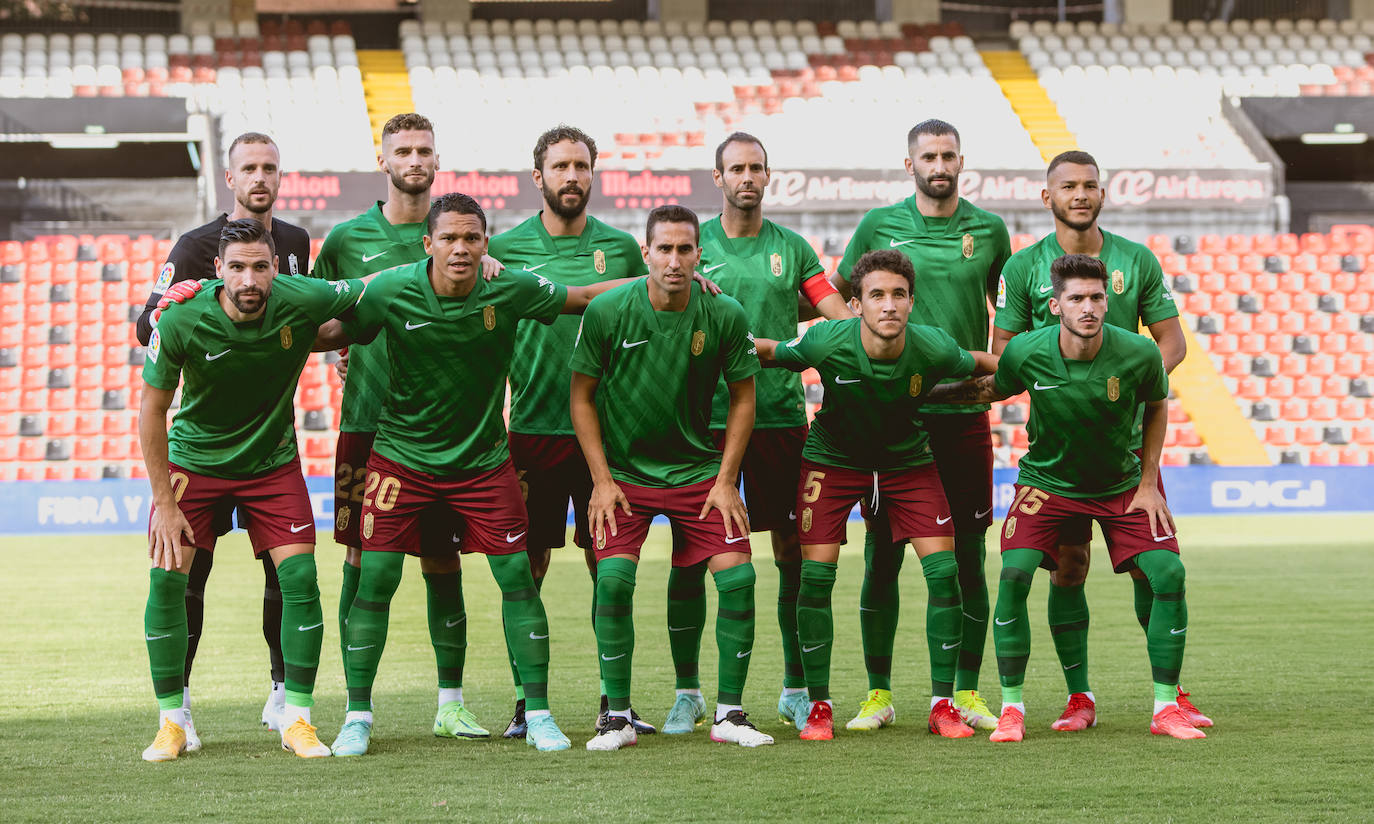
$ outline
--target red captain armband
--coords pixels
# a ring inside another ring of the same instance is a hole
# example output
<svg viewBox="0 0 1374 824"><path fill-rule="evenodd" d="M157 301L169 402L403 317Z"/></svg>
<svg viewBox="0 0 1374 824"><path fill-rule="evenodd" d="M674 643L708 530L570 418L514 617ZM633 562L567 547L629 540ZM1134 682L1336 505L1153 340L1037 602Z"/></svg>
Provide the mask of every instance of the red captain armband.
<svg viewBox="0 0 1374 824"><path fill-rule="evenodd" d="M832 294L838 294L837 290L830 282L823 271L806 279L801 286L801 291L813 306L817 306L823 299Z"/></svg>

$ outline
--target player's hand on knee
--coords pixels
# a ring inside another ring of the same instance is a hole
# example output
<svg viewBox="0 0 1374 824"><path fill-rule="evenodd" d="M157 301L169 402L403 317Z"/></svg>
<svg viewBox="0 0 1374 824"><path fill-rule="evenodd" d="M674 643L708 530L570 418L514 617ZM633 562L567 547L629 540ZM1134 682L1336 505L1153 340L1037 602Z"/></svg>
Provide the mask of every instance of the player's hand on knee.
<svg viewBox="0 0 1374 824"><path fill-rule="evenodd" d="M480 262L483 280L490 281L497 277L504 268L504 264L489 255L483 255Z"/></svg>
<svg viewBox="0 0 1374 824"><path fill-rule="evenodd" d="M166 309L173 303L183 303L193 297L201 288L204 281L188 279L172 284L163 294L157 305L157 309Z"/></svg>
<svg viewBox="0 0 1374 824"><path fill-rule="evenodd" d="M1137 491L1126 511L1129 512L1139 510L1145 513L1150 525L1152 536L1157 539L1174 536L1176 528L1166 502L1155 485L1142 486Z"/></svg>
<svg viewBox="0 0 1374 824"><path fill-rule="evenodd" d="M180 569L183 564L183 546L193 546L195 540L193 530L184 515L177 506L165 508L159 508L154 511L150 525L149 555L153 566L169 571Z"/></svg>
<svg viewBox="0 0 1374 824"><path fill-rule="evenodd" d="M747 511L737 488L734 484L717 481L708 494L698 519L704 520L711 509L716 508L722 513L727 539L731 539L738 535L747 535L750 531Z"/></svg>
<svg viewBox="0 0 1374 824"><path fill-rule="evenodd" d="M598 547L603 546L607 535L614 536L619 534L615 518L618 505L627 516L632 513L627 497L613 481L609 483L595 485L589 500L588 513L588 522Z"/></svg>
<svg viewBox="0 0 1374 824"><path fill-rule="evenodd" d="M341 381L346 379L348 369L349 351L348 346L338 350L339 359L335 362L334 366L336 373Z"/></svg>

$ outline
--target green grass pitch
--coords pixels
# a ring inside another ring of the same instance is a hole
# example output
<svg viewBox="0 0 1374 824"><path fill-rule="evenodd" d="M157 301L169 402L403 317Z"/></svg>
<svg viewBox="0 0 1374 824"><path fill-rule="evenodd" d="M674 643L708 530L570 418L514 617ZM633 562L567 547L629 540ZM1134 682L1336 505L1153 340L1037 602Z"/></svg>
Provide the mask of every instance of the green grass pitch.
<svg viewBox="0 0 1374 824"><path fill-rule="evenodd" d="M196 717L206 748L171 764L143 764L138 755L155 733L156 717L141 634L147 564L142 536L0 538L6 591L0 671L0 821L413 821L417 820L690 821L1353 821L1374 818L1374 734L1365 714L1374 698L1370 668L1372 516L1192 517L1181 522L1191 623L1183 684L1217 723L1205 741L1181 742L1148 734L1151 694L1143 634L1134 620L1128 579L1111 575L1101 551L1089 581L1092 683L1099 702L1099 727L1079 734L1049 730L1066 696L1043 617L1047 575L1038 575L1031 597L1036 629L1026 690L1028 739L1020 746L936 739L924 730L929 685L923 632L924 586L913 558L906 564L894 680L899 719L894 727L869 734L839 732L833 743L801 743L774 715L781 665L774 614L776 571L763 553L758 559L758 630L745 706L778 745L753 751L709 742L705 727L686 737L651 736L622 753L587 753L584 747L596 709L597 680L588 610L590 582L577 552L557 553L544 593L553 633L550 695L555 716L574 741L573 751L540 755L520 741L444 741L430 735L435 696L421 582L413 563L394 602L390 639L376 688L377 724L372 755L358 759L299 760L280 750L276 736L257 725L268 676L259 615L261 576L241 532L223 540L207 595L206 630L193 680ZM499 632L499 596L483 558L469 557L464 577L470 624L465 690L467 703L495 734L504 729L513 700ZM635 706L646 718L660 724L673 696L665 623L666 531L656 526L644 554L636 603ZM865 691L856 606L863 562L851 548L839 563L834 674L837 726L851 717ZM318 552L327 630L314 717L327 744L342 722L344 691L334 621L342 555L330 544ZM712 699L715 647L709 626L703 643L702 678ZM995 709L999 694L990 638L982 687ZM993 550L987 566L994 589L999 564Z"/></svg>

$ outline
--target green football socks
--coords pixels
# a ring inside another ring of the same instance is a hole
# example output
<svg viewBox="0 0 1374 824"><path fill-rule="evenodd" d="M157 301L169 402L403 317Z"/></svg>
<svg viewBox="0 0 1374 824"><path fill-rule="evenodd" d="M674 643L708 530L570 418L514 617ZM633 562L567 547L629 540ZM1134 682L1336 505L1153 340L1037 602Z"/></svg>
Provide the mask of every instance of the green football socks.
<svg viewBox="0 0 1374 824"><path fill-rule="evenodd" d="M527 712L548 710L547 688L549 655L549 631L546 613L533 579L527 553L519 552L506 555L488 555L487 560L497 583L502 592L502 615L508 649L512 652L524 692Z"/></svg>
<svg viewBox="0 0 1374 824"><path fill-rule="evenodd" d="M1154 683L1174 688L1179 683L1188 626L1188 616L1185 598L1185 569L1178 554L1165 550L1150 550L1135 557L1137 565L1146 575L1155 596L1147 631L1147 646ZM1172 691L1167 700L1176 700Z"/></svg>
<svg viewBox="0 0 1374 824"><path fill-rule="evenodd" d="M1069 694L1089 692L1087 641L1089 622L1089 610L1084 591L1085 585L1058 586L1051 583L1047 601L1048 623Z"/></svg>
<svg viewBox="0 0 1374 824"><path fill-rule="evenodd" d="M986 644L990 606L985 570L986 537L981 528L977 533L956 534L954 550L958 568L958 583L962 601L961 612L961 640L955 680L955 691L978 689L983 655Z"/></svg>
<svg viewBox="0 0 1374 824"><path fill-rule="evenodd" d="M342 581L338 609L338 629L341 659L346 661L346 640L348 619L352 606L357 594L361 569L344 562L342 572Z"/></svg>
<svg viewBox="0 0 1374 824"><path fill-rule="evenodd" d="M800 575L800 589L797 604L797 620L800 650L810 701L820 701L829 699L828 685L833 641L833 620L832 595L836 577L837 563L811 560L802 560Z"/></svg>
<svg viewBox="0 0 1374 824"><path fill-rule="evenodd" d="M756 574L751 562L747 561L736 566L714 572L713 576L718 594L716 633L719 660L718 681L718 702L722 705L741 705L755 637L755 590Z"/></svg>
<svg viewBox="0 0 1374 824"><path fill-rule="evenodd" d="M783 689L805 688L806 680L801 658L797 620L797 604L800 587L801 561L775 561L779 577L777 604L777 615L782 643L783 667Z"/></svg>
<svg viewBox="0 0 1374 824"><path fill-rule="evenodd" d="M427 599L427 615L431 642L435 653L438 688L458 688L462 686L467 640L467 622L461 587L461 571L444 573L426 573L422 575L426 585Z"/></svg>
<svg viewBox="0 0 1374 824"><path fill-rule="evenodd" d="M372 711L371 693L388 632L390 602L401 580L405 554L400 552L373 551L364 553L357 595L348 616L344 658L349 711Z"/></svg>
<svg viewBox="0 0 1374 824"><path fill-rule="evenodd" d="M188 637L185 601L188 575L152 567L144 620L146 643L154 692L161 710L174 710L182 707L182 694Z"/></svg>
<svg viewBox="0 0 1374 824"><path fill-rule="evenodd" d="M313 553L301 553L284 558L276 567L282 600L282 613L280 630L284 669L285 702L288 706L306 708L313 706L313 693L322 645L324 620L317 581L317 570Z"/></svg>
<svg viewBox="0 0 1374 824"><path fill-rule="evenodd" d="M963 626L961 618L961 599L958 578L958 565L953 551L939 551L920 559L928 591L926 629L933 696L953 696L956 670Z"/></svg>
<svg viewBox="0 0 1374 824"><path fill-rule="evenodd" d="M865 664L868 673L869 689L891 690L892 655L900 608L900 597L898 578L905 554L904 543L895 545L891 538L890 524L883 515L868 519L864 543L865 571L859 599L860 624Z"/></svg>
<svg viewBox="0 0 1374 824"><path fill-rule="evenodd" d="M610 710L623 712L630 710L631 665L633 656L634 632L632 612L637 566L635 562L622 558L605 558L597 564L596 605L597 612L595 626L601 673Z"/></svg>
<svg viewBox="0 0 1374 824"><path fill-rule="evenodd" d="M1137 578L1132 576L1131 580L1133 587L1134 609L1137 619L1142 629L1148 633L1152 609L1155 595L1148 578Z"/></svg>
<svg viewBox="0 0 1374 824"><path fill-rule="evenodd" d="M669 646L674 667L676 689L700 689L699 658L706 613L705 578L707 567L705 561L689 567L672 567L668 575L667 594L667 618Z"/></svg>
<svg viewBox="0 0 1374 824"><path fill-rule="evenodd" d="M1030 648L1031 635L1028 618L1027 600L1034 573L1040 563L1044 553L1033 549L1013 549L1002 552L1002 570L999 577L999 593L993 614L994 622L993 634L1003 695L1003 703L1020 703Z"/></svg>

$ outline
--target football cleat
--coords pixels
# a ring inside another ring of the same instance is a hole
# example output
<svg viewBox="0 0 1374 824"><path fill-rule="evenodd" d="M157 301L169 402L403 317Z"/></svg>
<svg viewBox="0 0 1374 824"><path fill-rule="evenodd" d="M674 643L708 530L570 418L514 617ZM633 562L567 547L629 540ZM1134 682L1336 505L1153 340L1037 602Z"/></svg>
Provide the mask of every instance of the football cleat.
<svg viewBox="0 0 1374 824"><path fill-rule="evenodd" d="M185 723L183 728L185 733L186 739L185 752L195 752L201 750L202 746L201 740L195 727L189 707L185 707L184 710Z"/></svg>
<svg viewBox="0 0 1374 824"><path fill-rule="evenodd" d="M950 699L941 699L931 710L928 722L928 728L930 732L948 738L964 738L971 737L974 733L973 728L965 723L959 713L954 707Z"/></svg>
<svg viewBox="0 0 1374 824"><path fill-rule="evenodd" d="M527 720L527 733L525 737L527 744L542 752L568 750L571 745L570 740L559 728L550 714L546 713Z"/></svg>
<svg viewBox="0 0 1374 824"><path fill-rule="evenodd" d="M281 733L282 748L304 758L328 757L332 754L331 749L320 741L317 735L317 729L302 718L299 717Z"/></svg>
<svg viewBox="0 0 1374 824"><path fill-rule="evenodd" d="M1197 739L1206 738L1206 734L1192 726L1184 712L1178 706L1170 705L1161 710L1153 716L1150 727L1151 733L1157 735L1167 735L1179 739Z"/></svg>
<svg viewBox="0 0 1374 824"><path fill-rule="evenodd" d="M657 733L657 728L645 721L631 707L631 725L635 728L637 735L651 735Z"/></svg>
<svg viewBox="0 0 1374 824"><path fill-rule="evenodd" d="M800 730L806 724L812 703L805 691L779 695L777 710L780 720Z"/></svg>
<svg viewBox="0 0 1374 824"><path fill-rule="evenodd" d="M677 695L663 725L663 733L673 735L690 733L701 723L706 719L707 711L703 696L691 693L682 693Z"/></svg>
<svg viewBox="0 0 1374 824"><path fill-rule="evenodd" d="M997 724L997 716L991 711L986 702L977 690L960 690L955 692L953 704L955 708L959 713L964 723L976 729L987 730L995 729Z"/></svg>
<svg viewBox="0 0 1374 824"><path fill-rule="evenodd" d="M830 704L825 701L817 701L812 704L807 718L799 734L801 740L832 740L834 736L833 710Z"/></svg>
<svg viewBox="0 0 1374 824"><path fill-rule="evenodd" d="M861 703L858 715L845 724L847 730L876 730L892 723L895 719L895 711L890 690L882 689L874 689L869 691L867 699Z"/></svg>
<svg viewBox="0 0 1374 824"><path fill-rule="evenodd" d="M186 751L186 736L183 728L170 719L164 720L152 744L143 751L142 756L143 760L153 762L175 760L182 753Z"/></svg>
<svg viewBox="0 0 1374 824"><path fill-rule="evenodd" d="M479 725L475 716L459 701L452 701L444 704L437 709L432 733L437 737L454 738L486 738L490 736L490 732Z"/></svg>
<svg viewBox="0 0 1374 824"><path fill-rule="evenodd" d="M715 742L724 743L734 743L744 747L755 747L774 744L773 737L758 730L747 718L747 714L741 710L730 710L724 718L715 722L711 728L710 739Z"/></svg>
<svg viewBox="0 0 1374 824"><path fill-rule="evenodd" d="M525 738L527 733L527 725L525 713L525 703L524 698L516 701L514 714L502 736L504 738Z"/></svg>
<svg viewBox="0 0 1374 824"><path fill-rule="evenodd" d="M1051 724L1053 730L1064 731L1077 731L1092 727L1096 725L1095 704L1090 697L1083 693L1075 693L1070 695L1065 709L1059 718Z"/></svg>
<svg viewBox="0 0 1374 824"><path fill-rule="evenodd" d="M993 742L1021 742L1024 737L1024 713L1014 707L1004 707L996 728L989 736L989 740Z"/></svg>
<svg viewBox="0 0 1374 824"><path fill-rule="evenodd" d="M368 750L372 725L370 721L359 719L345 723L339 733L331 747L333 755L337 757L349 757L365 755Z"/></svg>
<svg viewBox="0 0 1374 824"><path fill-rule="evenodd" d="M262 725L272 731L282 731L284 727L282 717L285 707L285 692L278 690L273 690L269 695L262 709L261 720Z"/></svg>
<svg viewBox="0 0 1374 824"><path fill-rule="evenodd" d="M604 694L600 696L600 704L599 711L594 724L594 733L599 734L605 727L609 720L608 697Z"/></svg>
<svg viewBox="0 0 1374 824"><path fill-rule="evenodd" d="M1202 713L1189 699L1190 693L1183 692L1179 686L1177 693L1177 705L1194 728L1213 727L1213 721Z"/></svg>
<svg viewBox="0 0 1374 824"><path fill-rule="evenodd" d="M585 744L588 751L611 751L618 750L624 747L633 746L637 743L637 736L633 726L628 719L621 716L608 716L605 723L595 736Z"/></svg>

